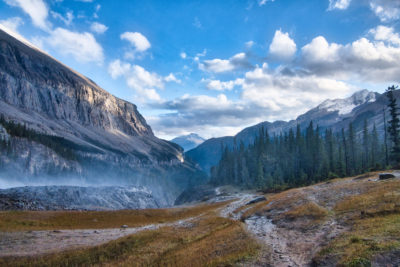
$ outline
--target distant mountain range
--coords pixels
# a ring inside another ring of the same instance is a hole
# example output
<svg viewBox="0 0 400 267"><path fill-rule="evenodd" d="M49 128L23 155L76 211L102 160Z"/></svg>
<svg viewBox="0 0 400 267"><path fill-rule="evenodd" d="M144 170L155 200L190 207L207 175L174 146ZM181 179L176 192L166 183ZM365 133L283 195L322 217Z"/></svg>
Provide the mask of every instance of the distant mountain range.
<svg viewBox="0 0 400 267"><path fill-rule="evenodd" d="M16 184L32 185L39 184L46 185L50 181L52 185L63 184L78 185L82 184L103 185L129 185L144 186L154 194L161 205L172 204L178 194L190 184L201 181L205 176L189 162L184 160L182 148L175 144L155 137L151 129L134 104L118 98L101 88L93 81L69 68L6 29L0 26L0 112L3 121L0 125L1 150L0 157L0 186Z"/></svg>
<svg viewBox="0 0 400 267"><path fill-rule="evenodd" d="M177 137L171 140L171 142L172 142L179 145L186 151L190 150L196 147L205 141L206 140L197 134L193 133L190 134L186 135Z"/></svg>
<svg viewBox="0 0 400 267"><path fill-rule="evenodd" d="M347 128L351 121L354 125L356 132L361 131L366 118L371 129L375 123L381 138L384 132L383 119L383 109L386 108L387 100L385 95L369 91L364 89L355 93L351 96L344 99L326 100L316 107L301 115L294 120L288 121L263 122L253 126L246 128L234 136L229 136L209 139L197 147L187 152L186 155L198 164L204 171L209 172L211 167L217 164L221 157L223 147L227 147L231 148L242 141L246 145L252 144L262 127L267 130L271 136L280 134L289 131L289 129L294 128L299 124L303 131L311 121L323 131L327 128L332 128L334 132L338 132L343 128ZM400 92L396 90L395 95L400 101Z"/></svg>

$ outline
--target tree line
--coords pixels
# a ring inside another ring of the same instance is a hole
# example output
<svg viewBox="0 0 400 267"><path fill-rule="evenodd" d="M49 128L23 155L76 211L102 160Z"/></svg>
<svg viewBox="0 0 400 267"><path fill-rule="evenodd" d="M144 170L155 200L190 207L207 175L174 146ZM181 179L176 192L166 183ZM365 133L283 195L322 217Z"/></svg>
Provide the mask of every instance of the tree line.
<svg viewBox="0 0 400 267"><path fill-rule="evenodd" d="M370 171L387 168L390 164L397 165L400 161L400 122L396 100L393 92L398 88L393 86L388 88L387 93L390 118L387 129L385 120L385 138L379 138L375 124L371 125L365 120L362 130L357 134L351 122L347 128L335 133L330 128L323 131L311 121L306 129L302 131L299 126L279 135L270 136L266 129L261 128L253 144L246 147L242 141L232 149L224 148L222 157L217 166L211 167L211 177L210 182L215 185L223 185L230 184L246 188L273 189L281 189L306 185L332 178L351 176ZM391 143L387 139L386 130L389 134Z"/></svg>
<svg viewBox="0 0 400 267"><path fill-rule="evenodd" d="M61 137L44 134L28 128L24 125L17 123L13 121L7 121L2 114L0 117L0 124L5 128L7 132L11 137L15 137L24 138L30 141L36 142L41 144L51 149L56 153L68 160L79 160L74 150L77 149L77 145ZM0 143L0 149L10 155L13 153L13 148L11 140L6 140L2 139Z"/></svg>

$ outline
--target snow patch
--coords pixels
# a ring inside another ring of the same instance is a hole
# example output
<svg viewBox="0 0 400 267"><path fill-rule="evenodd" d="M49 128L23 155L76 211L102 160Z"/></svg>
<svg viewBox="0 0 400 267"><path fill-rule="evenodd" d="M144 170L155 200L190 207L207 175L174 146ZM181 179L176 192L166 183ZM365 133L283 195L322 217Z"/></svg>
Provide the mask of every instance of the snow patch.
<svg viewBox="0 0 400 267"><path fill-rule="evenodd" d="M329 112L333 112L337 111L339 115L345 115L351 113L353 109L365 103L371 103L376 101L376 96L374 92L371 92L367 90L362 90L353 94L351 97L343 99L338 99L332 100L328 99L318 106L318 109L324 109L328 111Z"/></svg>

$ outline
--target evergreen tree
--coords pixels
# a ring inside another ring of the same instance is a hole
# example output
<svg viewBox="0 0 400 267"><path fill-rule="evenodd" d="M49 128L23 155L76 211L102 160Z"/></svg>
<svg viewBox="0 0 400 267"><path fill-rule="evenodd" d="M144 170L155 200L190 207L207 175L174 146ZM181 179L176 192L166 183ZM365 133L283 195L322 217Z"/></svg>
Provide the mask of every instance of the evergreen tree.
<svg viewBox="0 0 400 267"><path fill-rule="evenodd" d="M387 95L389 102L388 104L390 116L391 116L391 120L389 120L389 127L388 129L393 145L392 144L391 154L392 159L397 165L400 161L400 139L399 132L400 122L396 100L395 96L394 95L394 91L398 88L393 85L387 89Z"/></svg>

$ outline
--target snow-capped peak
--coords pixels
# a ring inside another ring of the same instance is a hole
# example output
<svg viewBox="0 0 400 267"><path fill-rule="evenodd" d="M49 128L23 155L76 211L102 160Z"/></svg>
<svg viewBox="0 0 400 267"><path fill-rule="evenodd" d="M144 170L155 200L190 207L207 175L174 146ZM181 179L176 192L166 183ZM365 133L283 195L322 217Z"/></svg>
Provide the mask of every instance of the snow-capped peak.
<svg viewBox="0 0 400 267"><path fill-rule="evenodd" d="M338 112L339 115L345 115L351 113L354 108L365 103L374 102L376 99L376 94L365 89L354 93L353 95L347 98L343 99L337 99L331 100L329 99L325 101L318 106L318 109L324 109L329 112L339 111Z"/></svg>
<svg viewBox="0 0 400 267"><path fill-rule="evenodd" d="M185 151L189 150L199 145L205 141L205 139L200 136L199 135L194 133L190 133L190 134L182 136L177 137L172 140L171 141L179 145L184 148Z"/></svg>

